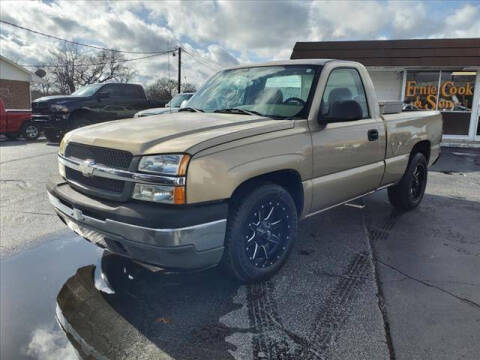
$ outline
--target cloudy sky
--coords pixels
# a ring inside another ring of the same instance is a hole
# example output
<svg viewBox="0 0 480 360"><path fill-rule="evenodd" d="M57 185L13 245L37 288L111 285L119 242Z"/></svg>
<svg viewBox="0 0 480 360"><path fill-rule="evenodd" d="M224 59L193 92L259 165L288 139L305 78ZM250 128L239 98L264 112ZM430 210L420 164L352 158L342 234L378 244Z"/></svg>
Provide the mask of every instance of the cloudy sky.
<svg viewBox="0 0 480 360"><path fill-rule="evenodd" d="M67 39L90 44L129 51L148 52L171 49L179 44L190 53L183 56L183 72L187 81L199 84L220 68L234 64L289 58L295 41L311 41L379 39L480 37L480 2L476 1L307 1L250 1L246 0L226 1L211 0L205 1L60 1L26 2L2 0L0 4L0 18L19 25ZM22 64L40 64L45 61L49 50L61 47L62 42L45 38L0 23L0 54ZM176 78L176 59L171 54L128 63L138 72L136 81L146 84L162 76ZM132 54L125 57L131 58L140 56Z"/></svg>

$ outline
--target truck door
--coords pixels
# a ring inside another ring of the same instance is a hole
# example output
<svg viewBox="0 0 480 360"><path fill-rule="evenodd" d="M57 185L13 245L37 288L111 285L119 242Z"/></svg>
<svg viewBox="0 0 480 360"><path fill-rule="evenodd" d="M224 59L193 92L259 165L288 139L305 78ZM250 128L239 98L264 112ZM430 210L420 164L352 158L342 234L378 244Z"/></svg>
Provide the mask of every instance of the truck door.
<svg viewBox="0 0 480 360"><path fill-rule="evenodd" d="M143 89L140 85L130 84L124 84L123 87L122 92L124 96L123 103L125 110L124 116L122 117L128 118L132 118L136 112L143 110L148 107L147 105L148 103L145 96Z"/></svg>
<svg viewBox="0 0 480 360"><path fill-rule="evenodd" d="M124 106L122 106L125 97L123 96L122 89L122 84L111 83L105 85L98 91L96 95L96 99L93 103L91 107L95 112L95 122L100 122L114 120L123 118L129 116L122 116L125 112Z"/></svg>
<svg viewBox="0 0 480 360"><path fill-rule="evenodd" d="M313 188L312 211L317 211L367 193L380 185L384 170L385 138L385 129L376 109L371 109L376 102L376 97L368 101L364 84L360 75L361 70L354 67L337 67L330 72L326 81L318 113L318 118L311 122L313 154L313 177L312 184ZM357 114L355 120L347 114L353 112ZM369 90L374 91L371 81L367 84Z"/></svg>

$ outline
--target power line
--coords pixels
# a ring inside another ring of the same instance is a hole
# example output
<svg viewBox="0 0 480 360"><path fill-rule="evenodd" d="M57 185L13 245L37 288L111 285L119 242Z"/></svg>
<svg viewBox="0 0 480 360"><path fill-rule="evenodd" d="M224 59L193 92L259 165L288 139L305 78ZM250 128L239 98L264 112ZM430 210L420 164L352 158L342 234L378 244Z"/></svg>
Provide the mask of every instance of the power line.
<svg viewBox="0 0 480 360"><path fill-rule="evenodd" d="M172 53L176 51L176 49L171 49L173 50L168 50L161 53L154 54L146 56L136 58L116 60L115 63L121 63L140 60L150 58L167 54ZM24 64L20 64L21 66L28 67L39 67L39 68L43 67L48 68L56 67L59 65L43 64L30 64L32 65ZM106 65L112 62L110 62L100 62L102 63L80 64L75 64L75 66L80 67L103 65Z"/></svg>
<svg viewBox="0 0 480 360"><path fill-rule="evenodd" d="M142 52L130 51L120 50L102 47L78 42L69 40L52 35L21 26L4 20L0 19L0 23L8 25L30 32L46 37L73 44L77 45L91 48L99 50L109 51L121 53L138 54L157 54L162 53L158 51L154 52Z"/></svg>
<svg viewBox="0 0 480 360"><path fill-rule="evenodd" d="M205 66L209 67L212 70L217 71L222 68L221 67L220 65L214 65L214 63L212 62L208 62L205 58L198 55L199 56L196 56L187 51L188 50L183 49L185 53L189 55L192 59Z"/></svg>
<svg viewBox="0 0 480 360"><path fill-rule="evenodd" d="M192 52L196 53L195 54L195 55L186 50L181 41L172 33L172 37L175 39L177 46L182 48L182 50L192 57L197 56L205 61L210 63L213 65L218 67L218 68L214 70L217 70L224 67L220 64L210 59L208 59L199 54L196 50L192 48ZM219 46L224 50L227 52L229 52L228 51L219 45L217 46Z"/></svg>
<svg viewBox="0 0 480 360"><path fill-rule="evenodd" d="M35 34L65 42L80 46L88 47L93 49L100 50L116 52L120 53L137 54L151 54L153 55L158 54L160 55L168 52L172 52L173 50L151 52L141 52L120 50L82 43L74 41L69 40L35 30L18 25L4 20L0 19L0 23L12 26ZM186 50L178 39L174 37L178 45L189 55L194 59L198 61L204 65L209 66L208 64L215 66L217 71L219 69L223 66L213 60L207 59L194 50L192 50L195 54L195 55ZM129 61L138 60L136 59L130 59ZM83 65L78 66L87 66L87 64ZM194 57L197 56L198 58Z"/></svg>

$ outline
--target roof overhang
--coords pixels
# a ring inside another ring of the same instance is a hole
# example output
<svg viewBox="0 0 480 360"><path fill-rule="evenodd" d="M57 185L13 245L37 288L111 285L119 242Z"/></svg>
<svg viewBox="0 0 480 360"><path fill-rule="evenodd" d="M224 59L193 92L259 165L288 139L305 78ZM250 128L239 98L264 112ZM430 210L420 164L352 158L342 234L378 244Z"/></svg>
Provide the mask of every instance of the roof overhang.
<svg viewBox="0 0 480 360"><path fill-rule="evenodd" d="M369 67L433 67L480 68L480 38L463 38L459 39L427 39L393 40L316 42L296 42L290 59L302 59L329 58L354 61L359 62Z"/></svg>

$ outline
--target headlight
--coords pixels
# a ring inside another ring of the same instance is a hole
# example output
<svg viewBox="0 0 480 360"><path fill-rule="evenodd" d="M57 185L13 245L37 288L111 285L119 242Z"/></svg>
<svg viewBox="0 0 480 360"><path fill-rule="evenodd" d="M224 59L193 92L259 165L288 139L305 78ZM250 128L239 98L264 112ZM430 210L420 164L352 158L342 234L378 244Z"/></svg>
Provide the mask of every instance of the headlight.
<svg viewBox="0 0 480 360"><path fill-rule="evenodd" d="M138 200L150 201L155 202L171 204L185 204L185 187L183 186L176 187L172 186L154 185L137 183L135 185L132 197Z"/></svg>
<svg viewBox="0 0 480 360"><path fill-rule="evenodd" d="M138 168L139 171L144 172L158 174L180 176L185 176L190 156L186 154L167 154L165 155L160 155L146 156L142 157L139 163Z"/></svg>
<svg viewBox="0 0 480 360"><path fill-rule="evenodd" d="M65 155L65 152L68 142L66 139L66 137L64 136L61 141L59 147L59 154L63 156Z"/></svg>
<svg viewBox="0 0 480 360"><path fill-rule="evenodd" d="M53 112L59 112L68 113L68 108L62 105L55 104L50 106L50 110Z"/></svg>

